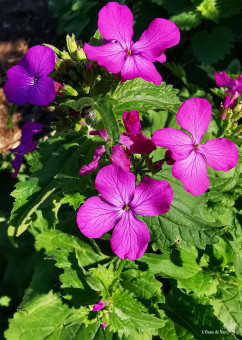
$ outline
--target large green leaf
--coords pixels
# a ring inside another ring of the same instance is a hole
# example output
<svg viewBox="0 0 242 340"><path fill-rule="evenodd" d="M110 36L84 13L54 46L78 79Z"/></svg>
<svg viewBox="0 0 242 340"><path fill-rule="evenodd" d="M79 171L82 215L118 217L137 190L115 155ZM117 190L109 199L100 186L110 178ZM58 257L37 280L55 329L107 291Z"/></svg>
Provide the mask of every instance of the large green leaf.
<svg viewBox="0 0 242 340"><path fill-rule="evenodd" d="M142 114L147 114L147 111L151 109L161 110L169 110L174 111L178 109L180 105L179 97L177 96L178 90L174 89L171 85L167 85L163 82L158 86L146 81L141 78L136 78L131 80L124 83L120 83L112 94L112 96L117 102L114 106L114 112L117 116L121 117L124 111L128 111L137 110Z"/></svg>
<svg viewBox="0 0 242 340"><path fill-rule="evenodd" d="M32 215L44 201L48 199L53 192L68 193L80 191L81 193L85 188L87 183L85 178L79 176L79 170L80 166L87 162L88 158L93 156L95 143L80 132L71 132L67 133L57 134L40 144L40 151L35 151L32 156L30 163L32 167L33 178L31 178L26 182L17 183L15 191L11 194L15 199L14 207L11 214L10 223L11 227L15 229L17 236L18 236L27 229L30 219ZM86 154L87 158L83 157Z"/></svg>
<svg viewBox="0 0 242 340"><path fill-rule="evenodd" d="M175 243L179 243L182 248L188 249L192 246L200 248L204 248L206 244L211 244L217 242L216 236L219 232L220 225L216 225L210 222L208 217L203 215L203 207L208 200L207 193L200 196L194 196L184 190L182 183L173 177L171 173L171 169L168 167L157 174L153 178L160 180L166 180L172 187L174 195L170 210L167 214L151 217L142 217L142 220L148 225L151 235L151 242L154 249L159 249L163 252L169 249L169 247Z"/></svg>

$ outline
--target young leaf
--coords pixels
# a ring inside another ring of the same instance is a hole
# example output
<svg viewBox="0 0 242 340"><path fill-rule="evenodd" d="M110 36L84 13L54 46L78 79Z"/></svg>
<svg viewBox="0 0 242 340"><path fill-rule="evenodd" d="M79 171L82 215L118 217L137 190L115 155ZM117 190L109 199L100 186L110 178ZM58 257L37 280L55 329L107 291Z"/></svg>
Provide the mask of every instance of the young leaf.
<svg viewBox="0 0 242 340"><path fill-rule="evenodd" d="M195 11L191 11L187 12L184 12L177 15L171 17L170 20L174 22L181 30L185 30L187 31L198 26L201 23L202 17L200 13Z"/></svg>

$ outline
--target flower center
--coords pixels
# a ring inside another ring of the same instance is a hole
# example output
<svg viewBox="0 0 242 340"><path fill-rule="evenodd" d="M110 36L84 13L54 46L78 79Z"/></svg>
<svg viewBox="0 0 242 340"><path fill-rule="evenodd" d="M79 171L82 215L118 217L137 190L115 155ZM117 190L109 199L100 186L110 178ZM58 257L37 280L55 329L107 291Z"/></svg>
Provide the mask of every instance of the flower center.
<svg viewBox="0 0 242 340"><path fill-rule="evenodd" d="M130 210L130 206L128 205L124 205L122 209L125 210Z"/></svg>
<svg viewBox="0 0 242 340"><path fill-rule="evenodd" d="M38 81L38 78L36 77L35 76L34 83L35 85Z"/></svg>
<svg viewBox="0 0 242 340"><path fill-rule="evenodd" d="M129 49L125 52L129 55L127 56L131 56L132 54L132 53L131 49Z"/></svg>
<svg viewBox="0 0 242 340"><path fill-rule="evenodd" d="M193 150L196 150L199 145L197 144L198 145L193 145Z"/></svg>

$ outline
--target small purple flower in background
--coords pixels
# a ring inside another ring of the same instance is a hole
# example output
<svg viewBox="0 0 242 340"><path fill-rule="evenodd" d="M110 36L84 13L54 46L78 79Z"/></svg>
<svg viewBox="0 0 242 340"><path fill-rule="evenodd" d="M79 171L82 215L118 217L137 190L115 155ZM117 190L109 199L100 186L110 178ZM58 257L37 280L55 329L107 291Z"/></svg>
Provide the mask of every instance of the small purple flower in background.
<svg viewBox="0 0 242 340"><path fill-rule="evenodd" d="M140 77L147 81L152 82L157 85L160 85L162 78L156 69L153 63L157 61L162 63L166 61L166 57L164 53L165 49L169 48L179 43L180 39L180 32L177 26L171 21L159 18L153 20L136 43L133 42L133 15L129 8L125 5L120 5L115 2L110 2L99 11L98 28L106 43L101 46L92 46L86 43L84 49L88 59L97 61L100 66L106 67L108 71L115 74L121 72L121 76L123 80L129 80L138 77Z"/></svg>
<svg viewBox="0 0 242 340"><path fill-rule="evenodd" d="M105 322L101 324L101 328L104 329L106 328L106 323Z"/></svg>
<svg viewBox="0 0 242 340"><path fill-rule="evenodd" d="M9 149L9 151L15 154L15 158L12 163L12 166L15 171L12 175L13 179L14 178L18 175L23 159L23 155L28 154L26 153L31 152L36 149L37 146L32 137L34 135L43 129L43 125L41 123L33 122L28 122L23 125L22 130L21 142L19 146L18 147L13 149Z"/></svg>
<svg viewBox="0 0 242 340"><path fill-rule="evenodd" d="M111 247L114 253L122 259L136 260L142 256L147 248L150 237L149 231L145 223L137 219L135 215L152 216L163 214L169 211L173 196L173 192L168 182L161 180L157 180L147 177L143 178L135 189L135 177L132 173L123 171L118 165L109 165L102 168L96 177L95 186L101 195L101 197L96 196L88 199L79 209L77 215L77 223L80 230L84 235L90 238L99 238L114 227L111 239Z"/></svg>
<svg viewBox="0 0 242 340"><path fill-rule="evenodd" d="M105 307L103 302L99 301L98 301L93 307L92 311L95 312L101 310Z"/></svg>
<svg viewBox="0 0 242 340"><path fill-rule="evenodd" d="M220 87L226 87L230 89L223 91L228 93L233 97L226 96L223 104L224 108L228 107L232 109L236 106L239 95L242 94L242 75L239 76L237 80L235 79L230 78L225 72L221 72L219 73L215 73L215 78L216 84ZM224 118L223 116L222 119L226 119L226 114Z"/></svg>
<svg viewBox="0 0 242 340"><path fill-rule="evenodd" d="M63 84L58 82L54 81L54 85L56 94L56 96L62 97L66 94L63 93L64 89L65 89Z"/></svg>
<svg viewBox="0 0 242 340"><path fill-rule="evenodd" d="M172 128L166 128L155 131L152 137L153 142L159 146L165 147L172 152L172 158L175 162L172 169L172 174L183 183L184 189L194 195L202 195L209 187L209 179L207 176L207 164L212 168L216 170L227 171L237 166L239 154L236 145L230 140L223 138L219 138L208 140L204 145L199 145L205 132L207 130L212 117L211 112L211 105L206 99L196 98L192 98L184 102L181 106L177 114L177 121L179 125L190 133L192 137L183 131Z"/></svg>
<svg viewBox="0 0 242 340"><path fill-rule="evenodd" d="M22 58L19 64L10 68L7 72L8 79L3 90L8 102L18 105L22 105L26 103L37 105L49 105L55 98L56 94L54 82L48 75L54 70L56 57L54 52L50 47L38 45L29 49L25 57Z"/></svg>

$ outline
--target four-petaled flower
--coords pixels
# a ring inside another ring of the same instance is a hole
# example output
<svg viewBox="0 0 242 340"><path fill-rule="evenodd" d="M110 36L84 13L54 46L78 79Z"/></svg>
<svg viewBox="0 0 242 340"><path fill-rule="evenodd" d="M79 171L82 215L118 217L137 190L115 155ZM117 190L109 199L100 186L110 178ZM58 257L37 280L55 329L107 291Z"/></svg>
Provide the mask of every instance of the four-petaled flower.
<svg viewBox="0 0 242 340"><path fill-rule="evenodd" d="M101 197L95 196L87 199L85 203L79 208L77 215L77 223L80 230L85 236L92 238L99 238L114 227L111 239L111 247L114 253L122 259L126 259L135 260L141 257L147 248L150 236L148 229L145 223L137 219L135 215L152 216L163 214L169 211L173 196L173 192L168 182L161 180L157 180L147 177L143 178L135 189L135 177L132 173L123 171L118 165L109 165L102 168L97 175L95 182L95 186L101 195Z"/></svg>
<svg viewBox="0 0 242 340"><path fill-rule="evenodd" d="M205 132L208 128L210 121L212 117L211 112L211 104L205 99L197 98L193 98L184 102L181 106L177 114L177 121L179 125L190 133L192 137L183 131L172 128L166 128L155 131L152 137L152 141L159 146L165 147L172 152L172 157L175 161L172 170L172 174L183 183L185 190L194 195L201 195L209 188L209 179L207 176L207 164L213 169L218 170L227 171L236 166L238 162L238 151L236 145L230 140L223 138L219 138L208 140L204 145L199 145Z"/></svg>
<svg viewBox="0 0 242 340"><path fill-rule="evenodd" d="M38 45L29 49L25 57L22 58L18 65L11 67L7 72L8 79L3 90L8 102L18 105L22 105L26 103L37 105L49 105L55 98L56 94L54 80L47 76L54 70L56 57L54 52L50 47Z"/></svg>
<svg viewBox="0 0 242 340"><path fill-rule="evenodd" d="M33 122L28 122L23 125L22 130L21 142L19 146L18 147L13 149L9 149L9 151L15 154L15 158L12 163L12 166L15 171L12 175L13 179L14 178L18 175L23 159L23 155L28 154L26 153L31 152L36 149L37 146L32 137L34 135L43 129L43 125L41 123Z"/></svg>
<svg viewBox="0 0 242 340"><path fill-rule="evenodd" d="M98 28L102 36L108 42L101 46L92 46L86 43L84 49L88 59L97 61L100 66L106 67L108 71L115 74L121 72L121 76L123 80L129 80L138 77L140 77L147 81L152 82L157 85L160 85L162 78L152 63L158 61L162 63L166 61L166 57L164 53L165 49L169 48L179 43L180 39L180 33L178 27L171 21L159 18L154 19L136 43L133 42L133 15L129 8L125 5L120 5L115 2L110 2L99 11Z"/></svg>

